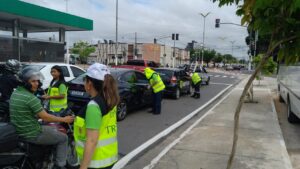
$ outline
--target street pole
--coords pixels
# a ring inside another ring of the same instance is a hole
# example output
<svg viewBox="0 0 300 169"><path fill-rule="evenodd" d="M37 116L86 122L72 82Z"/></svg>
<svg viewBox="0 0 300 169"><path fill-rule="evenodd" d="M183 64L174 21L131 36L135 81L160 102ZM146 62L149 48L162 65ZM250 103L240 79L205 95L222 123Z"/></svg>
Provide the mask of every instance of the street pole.
<svg viewBox="0 0 300 169"><path fill-rule="evenodd" d="M233 58L233 48L235 41L230 41L230 42L232 45L232 51L231 54Z"/></svg>
<svg viewBox="0 0 300 169"><path fill-rule="evenodd" d="M203 42L202 40L203 46L202 50L201 63L202 67L203 65L204 52L205 42L205 23L206 17L211 13L209 12L204 15L203 13L200 13L201 15L204 19L203 35Z"/></svg>
<svg viewBox="0 0 300 169"><path fill-rule="evenodd" d="M175 40L174 40L173 53L173 59L172 66L174 69L175 65Z"/></svg>
<svg viewBox="0 0 300 169"><path fill-rule="evenodd" d="M115 52L115 65L118 65L117 51L118 47L118 0L116 0L116 37Z"/></svg>
<svg viewBox="0 0 300 169"><path fill-rule="evenodd" d="M66 1L66 13L68 13L68 0L64 0Z"/></svg>

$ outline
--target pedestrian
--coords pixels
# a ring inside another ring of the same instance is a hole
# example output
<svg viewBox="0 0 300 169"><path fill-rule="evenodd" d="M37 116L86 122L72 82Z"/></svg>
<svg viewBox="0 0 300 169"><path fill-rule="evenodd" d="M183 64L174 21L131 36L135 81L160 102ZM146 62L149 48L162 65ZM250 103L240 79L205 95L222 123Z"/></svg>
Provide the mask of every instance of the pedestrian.
<svg viewBox="0 0 300 169"><path fill-rule="evenodd" d="M200 98L200 92L201 78L199 74L197 73L199 72L193 72L192 74L192 70L190 70L190 74L192 82L192 87L194 88L194 92L192 96L190 96L198 99Z"/></svg>
<svg viewBox="0 0 300 169"><path fill-rule="evenodd" d="M63 73L62 69L60 66L56 65L51 68L51 74L53 78L48 89L47 94L42 96L43 99L48 100L49 100L49 108L50 112L53 112L54 114L59 112L63 109L66 109L67 107L67 88Z"/></svg>
<svg viewBox="0 0 300 169"><path fill-rule="evenodd" d="M116 82L105 65L97 63L95 63L88 68L84 81L84 86L86 91L91 97L91 99L85 108L77 114L74 124L74 136L76 143L76 151L80 161L80 169L94 168L101 169L110 169L117 162L118 158L117 124L117 106L119 102L119 97Z"/></svg>
<svg viewBox="0 0 300 169"><path fill-rule="evenodd" d="M163 82L158 73L157 73L153 70L151 68L147 67L146 69L145 67L144 73L146 77L149 81L150 85L149 87L151 87L153 91L152 90L153 100L152 105L153 103L152 109L150 112L156 115L161 113L161 107L162 95L163 91L165 88L165 86Z"/></svg>
<svg viewBox="0 0 300 169"><path fill-rule="evenodd" d="M72 123L74 118L71 116L62 117L58 117L48 114L43 108L40 101L34 94L38 88L41 75L39 71L29 67L22 70L20 74L20 79L22 83L11 95L9 108L10 108L11 123L15 126L17 134L21 137L21 139L34 144L41 145L51 145L55 146L56 150L55 159L55 164L54 169L63 169L66 164L68 144L68 136L50 126L44 125L41 126L38 120L39 118L46 122L53 122Z"/></svg>

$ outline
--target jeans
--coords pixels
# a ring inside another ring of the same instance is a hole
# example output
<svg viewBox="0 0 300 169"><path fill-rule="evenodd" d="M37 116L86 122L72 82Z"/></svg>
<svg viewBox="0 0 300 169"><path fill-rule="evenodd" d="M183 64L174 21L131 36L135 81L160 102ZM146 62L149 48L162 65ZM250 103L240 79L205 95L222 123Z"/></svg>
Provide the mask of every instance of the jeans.
<svg viewBox="0 0 300 169"><path fill-rule="evenodd" d="M161 107L162 95L162 91L155 93L153 93L153 104L152 102L153 106L153 114L160 114L161 112Z"/></svg>
<svg viewBox="0 0 300 169"><path fill-rule="evenodd" d="M39 145L56 145L56 157L55 155L56 161L56 165L61 166L61 167L66 165L67 153L68 141L68 137L66 134L62 133L55 128L50 126L44 126L43 124L42 128L42 132L34 139L29 139L26 141Z"/></svg>

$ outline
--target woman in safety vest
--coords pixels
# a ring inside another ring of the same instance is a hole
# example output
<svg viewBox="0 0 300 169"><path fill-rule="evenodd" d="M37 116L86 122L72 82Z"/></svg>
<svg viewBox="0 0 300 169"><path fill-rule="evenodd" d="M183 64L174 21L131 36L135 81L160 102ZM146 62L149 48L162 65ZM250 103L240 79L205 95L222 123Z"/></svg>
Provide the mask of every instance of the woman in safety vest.
<svg viewBox="0 0 300 169"><path fill-rule="evenodd" d="M49 100L49 105L48 109L52 112L57 113L62 109L66 109L67 107L67 89L66 84L61 67L57 65L56 65L51 68L51 75L53 76L53 80L52 80L48 89L47 95L42 96L43 99Z"/></svg>
<svg viewBox="0 0 300 169"><path fill-rule="evenodd" d="M85 91L91 96L91 99L86 107L81 111L77 115L74 122L74 136L76 144L76 151L80 161L80 169L92 168L111 169L118 159L117 123L117 109L116 107L119 101L119 97L116 83L106 66L98 63L95 63L88 68L84 82Z"/></svg>

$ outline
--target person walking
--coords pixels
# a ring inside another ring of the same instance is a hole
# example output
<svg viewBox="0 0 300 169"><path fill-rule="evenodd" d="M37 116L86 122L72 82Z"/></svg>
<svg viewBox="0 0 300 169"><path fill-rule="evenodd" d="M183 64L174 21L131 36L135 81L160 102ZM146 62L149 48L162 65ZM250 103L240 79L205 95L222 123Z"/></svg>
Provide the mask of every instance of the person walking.
<svg viewBox="0 0 300 169"><path fill-rule="evenodd" d="M20 79L22 83L12 94L10 98L10 102L9 107L10 111L11 123L15 126L17 134L23 139L28 142L33 143L39 145L53 145L56 147L55 164L54 169L63 169L66 164L68 143L68 136L50 126L45 125L41 126L37 119L39 118L46 122L52 122L73 123L74 117L70 116L62 117L58 117L48 114L43 108L39 99L34 95L39 85L39 81L41 75L39 71L29 67L22 70L20 74Z"/></svg>
<svg viewBox="0 0 300 169"><path fill-rule="evenodd" d="M53 79L50 84L47 94L42 96L43 99L48 100L49 100L49 105L48 109L52 112L57 113L61 111L62 109L66 109L67 107L67 88L63 73L61 67L57 65L56 65L51 68L51 74L53 77Z"/></svg>
<svg viewBox="0 0 300 169"><path fill-rule="evenodd" d="M119 97L116 82L105 65L97 63L95 63L88 68L84 82L85 91L91 96L91 99L85 108L81 110L75 118L74 127L74 136L76 144L76 151L80 161L80 169L94 168L101 169L111 169L118 159L117 123L117 106L119 102Z"/></svg>
<svg viewBox="0 0 300 169"><path fill-rule="evenodd" d="M156 115L160 114L161 112L161 107L162 95L163 91L165 88L165 86L163 82L158 73L157 73L153 70L150 68L148 67L144 69L144 73L147 79L149 80L150 86L152 88L153 92L153 100L152 104L153 104L151 112Z"/></svg>
<svg viewBox="0 0 300 169"><path fill-rule="evenodd" d="M193 72L193 73L190 71L191 72L192 86L194 88L194 92L192 96L190 96L198 99L200 98L200 91L201 79L200 75L196 72Z"/></svg>

